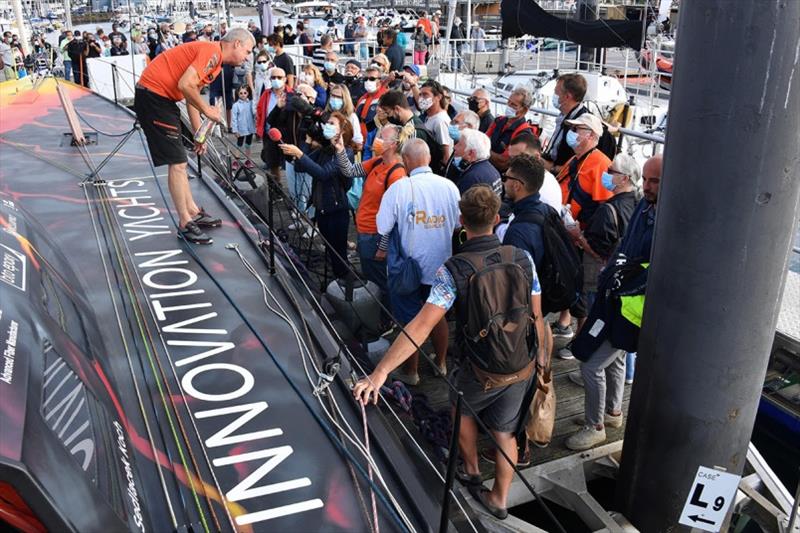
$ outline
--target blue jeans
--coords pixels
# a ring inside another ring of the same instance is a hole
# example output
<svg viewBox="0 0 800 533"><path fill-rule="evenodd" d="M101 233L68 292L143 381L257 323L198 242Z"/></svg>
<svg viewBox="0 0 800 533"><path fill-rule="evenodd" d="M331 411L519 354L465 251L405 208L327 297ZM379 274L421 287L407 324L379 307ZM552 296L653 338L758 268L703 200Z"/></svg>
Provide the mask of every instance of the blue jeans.
<svg viewBox="0 0 800 533"><path fill-rule="evenodd" d="M633 353L626 353L626 375L625 377L626 381L631 381L634 379L635 369L635 364L637 355L634 351Z"/></svg>
<svg viewBox="0 0 800 533"><path fill-rule="evenodd" d="M380 240L380 234L369 234L359 233L357 237L357 248L360 259L362 273L367 280L376 283L384 295L387 291L387 278L386 261L379 261L374 259Z"/></svg>
<svg viewBox="0 0 800 533"><path fill-rule="evenodd" d="M311 192L312 178L308 174L300 172L296 172L293 163L286 161L286 174L288 193L300 211L307 213L309 217L313 217L313 211L307 207Z"/></svg>
<svg viewBox="0 0 800 533"><path fill-rule="evenodd" d="M72 79L72 64L71 60L66 60L63 62L64 70L64 79L68 80L68 81Z"/></svg>

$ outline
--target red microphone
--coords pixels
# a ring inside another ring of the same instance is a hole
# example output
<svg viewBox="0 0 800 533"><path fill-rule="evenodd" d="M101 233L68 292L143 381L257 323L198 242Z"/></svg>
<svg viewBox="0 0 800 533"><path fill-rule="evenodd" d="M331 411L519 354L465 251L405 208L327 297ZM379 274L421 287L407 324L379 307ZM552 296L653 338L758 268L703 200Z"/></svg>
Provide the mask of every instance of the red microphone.
<svg viewBox="0 0 800 533"><path fill-rule="evenodd" d="M276 128L270 128L268 131L268 136L271 141L277 144L282 144L282 135L281 131Z"/></svg>

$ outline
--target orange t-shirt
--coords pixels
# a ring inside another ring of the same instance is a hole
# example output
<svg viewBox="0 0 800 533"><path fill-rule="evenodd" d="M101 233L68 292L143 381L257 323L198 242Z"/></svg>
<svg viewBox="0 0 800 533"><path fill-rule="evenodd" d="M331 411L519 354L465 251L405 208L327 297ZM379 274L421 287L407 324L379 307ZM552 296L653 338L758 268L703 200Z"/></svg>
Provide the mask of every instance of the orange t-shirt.
<svg viewBox="0 0 800 533"><path fill-rule="evenodd" d="M611 164L611 160L598 149L594 149L586 156L584 160L578 163L578 184L595 201L602 202L612 197L613 193L605 188L602 184L602 174L607 171ZM562 202L566 205L569 194L569 168L574 156L562 166L557 178L562 190ZM574 219L577 220L581 207L573 197L570 203L571 212Z"/></svg>
<svg viewBox="0 0 800 533"><path fill-rule="evenodd" d="M389 171L398 163L389 164L383 161L379 155L361 163L367 177L364 182L361 199L356 214L356 220L357 232L365 234L374 234L378 232L376 218L383 196L388 187L400 179L406 177L406 170L401 164L388 176Z"/></svg>
<svg viewBox="0 0 800 533"><path fill-rule="evenodd" d="M426 35L430 38L432 35L432 25L430 20L424 18L420 18L417 23L417 26L421 26Z"/></svg>
<svg viewBox="0 0 800 533"><path fill-rule="evenodd" d="M220 42L197 41L189 43L182 44L159 54L143 71L138 84L159 95L177 102L183 100L184 96L178 87L178 82L189 66L193 66L200 78L199 88L211 83L222 70L222 55Z"/></svg>

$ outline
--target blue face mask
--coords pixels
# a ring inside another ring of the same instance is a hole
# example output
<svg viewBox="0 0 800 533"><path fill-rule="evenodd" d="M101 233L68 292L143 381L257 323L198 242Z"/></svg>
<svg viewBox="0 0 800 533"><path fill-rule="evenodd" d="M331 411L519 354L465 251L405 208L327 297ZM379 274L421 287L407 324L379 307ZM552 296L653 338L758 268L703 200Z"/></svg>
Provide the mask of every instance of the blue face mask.
<svg viewBox="0 0 800 533"><path fill-rule="evenodd" d="M460 138L461 134L461 132L458 126L459 125L451 124L448 127L448 132L450 137L454 142L458 142Z"/></svg>
<svg viewBox="0 0 800 533"><path fill-rule="evenodd" d="M605 171L601 176L602 184L607 190L612 191L614 190L616 186L613 182L613 175Z"/></svg>
<svg viewBox="0 0 800 533"><path fill-rule="evenodd" d="M329 61L325 61L323 65L325 70L329 72L333 72L334 71L336 67L336 63Z"/></svg>
<svg viewBox="0 0 800 533"><path fill-rule="evenodd" d="M330 105L331 109L335 111L339 111L343 106L343 100L344 99L331 97L330 101Z"/></svg>
<svg viewBox="0 0 800 533"><path fill-rule="evenodd" d="M453 161L453 166L454 164L457 168L461 168L462 158L463 157L454 156Z"/></svg>
<svg viewBox="0 0 800 533"><path fill-rule="evenodd" d="M574 149L579 143L578 134L577 132L571 130L566 133L566 141L568 145L569 146Z"/></svg>
<svg viewBox="0 0 800 533"><path fill-rule="evenodd" d="M330 140L334 138L338 132L338 127L332 124L326 123L322 125L322 129L323 135L326 139Z"/></svg>
<svg viewBox="0 0 800 533"><path fill-rule="evenodd" d="M274 54L275 52L275 48L272 46L267 46L266 49L269 54Z"/></svg>
<svg viewBox="0 0 800 533"><path fill-rule="evenodd" d="M553 93L551 101L553 107L558 108L560 107L560 100L558 94Z"/></svg>

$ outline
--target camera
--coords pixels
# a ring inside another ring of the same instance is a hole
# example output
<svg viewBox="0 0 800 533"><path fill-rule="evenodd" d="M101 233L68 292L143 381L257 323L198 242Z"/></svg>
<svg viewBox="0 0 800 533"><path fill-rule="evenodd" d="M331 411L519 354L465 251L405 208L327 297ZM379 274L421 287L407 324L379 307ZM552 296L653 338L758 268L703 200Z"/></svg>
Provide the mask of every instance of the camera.
<svg viewBox="0 0 800 533"><path fill-rule="evenodd" d="M290 103L291 109L303 117L300 127L300 132L308 135L313 140L324 145L327 141L322 132L322 125L329 119L329 114L323 109L314 106L301 96L294 96Z"/></svg>

